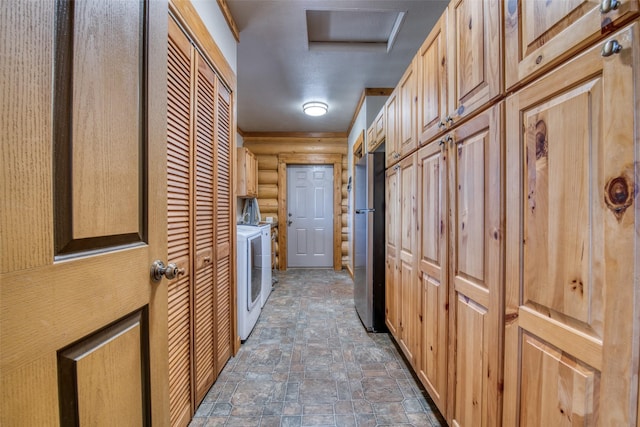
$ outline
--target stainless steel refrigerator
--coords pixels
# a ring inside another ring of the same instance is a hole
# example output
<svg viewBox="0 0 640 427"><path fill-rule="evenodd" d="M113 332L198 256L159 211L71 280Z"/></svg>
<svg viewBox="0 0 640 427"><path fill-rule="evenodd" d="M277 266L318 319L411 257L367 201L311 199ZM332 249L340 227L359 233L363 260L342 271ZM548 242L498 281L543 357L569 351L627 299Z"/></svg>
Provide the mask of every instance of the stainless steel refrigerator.
<svg viewBox="0 0 640 427"><path fill-rule="evenodd" d="M365 328L372 332L386 332L385 321L385 170L385 157L383 152L366 154L355 164L354 179L354 205L355 211L353 228L354 250L354 301L357 312Z"/></svg>

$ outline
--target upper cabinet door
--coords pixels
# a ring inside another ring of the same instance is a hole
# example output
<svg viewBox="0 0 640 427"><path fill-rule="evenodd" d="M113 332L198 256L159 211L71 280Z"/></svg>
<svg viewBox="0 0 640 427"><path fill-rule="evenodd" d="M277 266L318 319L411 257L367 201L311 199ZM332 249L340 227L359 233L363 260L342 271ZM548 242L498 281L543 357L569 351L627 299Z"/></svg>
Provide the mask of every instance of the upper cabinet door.
<svg viewBox="0 0 640 427"><path fill-rule="evenodd" d="M502 14L500 0L452 0L448 10L448 67L449 83L448 124L451 125L481 108L502 92L502 65L501 36L502 26L500 20Z"/></svg>
<svg viewBox="0 0 640 427"><path fill-rule="evenodd" d="M529 80L547 69L579 51L602 36L615 30L638 13L640 6L638 0L566 0L528 1L504 0L505 14L505 78L507 90L520 82Z"/></svg>
<svg viewBox="0 0 640 427"><path fill-rule="evenodd" d="M400 157L398 146L398 107L398 99L397 95L398 91L397 89L392 92L385 104L386 139L385 138L386 168L390 167L398 161Z"/></svg>
<svg viewBox="0 0 640 427"><path fill-rule="evenodd" d="M638 137L639 28L637 22L612 36L507 99L507 191L506 302L504 416L504 426L577 425L624 426L636 425L640 333L638 271L638 160L640 144ZM602 48L615 40L623 48L616 54L603 58Z"/></svg>
<svg viewBox="0 0 640 427"><path fill-rule="evenodd" d="M447 76L446 39L447 11L446 8L443 14L419 50L417 59L418 77L418 137L420 145L425 144L438 134L446 129Z"/></svg>
<svg viewBox="0 0 640 427"><path fill-rule="evenodd" d="M400 106L398 122L399 138L399 148L400 156L403 157L415 150L417 147L416 126L417 94L416 68L416 62L414 58L405 72L398 85L400 101Z"/></svg>

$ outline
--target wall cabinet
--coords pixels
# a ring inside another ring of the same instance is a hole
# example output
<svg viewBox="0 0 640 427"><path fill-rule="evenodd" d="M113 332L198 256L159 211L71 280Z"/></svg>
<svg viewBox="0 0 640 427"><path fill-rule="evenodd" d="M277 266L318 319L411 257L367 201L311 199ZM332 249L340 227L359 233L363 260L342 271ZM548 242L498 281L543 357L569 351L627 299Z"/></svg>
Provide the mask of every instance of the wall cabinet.
<svg viewBox="0 0 640 427"><path fill-rule="evenodd" d="M231 355L233 342L233 297L234 268L231 256L234 218L232 200L233 157L231 133L231 94L172 18L170 18L168 52L168 142L167 175L168 185L167 201L168 209L168 262L178 265L180 274L168 283L168 302L170 417L172 426L183 426L188 424L196 408Z"/></svg>
<svg viewBox="0 0 640 427"><path fill-rule="evenodd" d="M258 196L258 166L256 157L247 147L239 147L237 150L237 197L253 198Z"/></svg>
<svg viewBox="0 0 640 427"><path fill-rule="evenodd" d="M638 0L604 0L600 1L556 0L541 2L530 1L521 3L513 0L505 0L504 8L505 44L505 80L507 89L527 81L583 49L590 44L620 28L623 24L638 14L640 7Z"/></svg>
<svg viewBox="0 0 640 427"><path fill-rule="evenodd" d="M638 357L640 346L639 291L637 279L638 209L631 206L637 199L637 170L639 113L638 80L640 73L639 25L637 21L630 26L614 34L507 99L507 183L507 223L506 280L505 385L504 424L525 426L578 424L585 425L632 425L636 420ZM614 40L622 47L618 53L607 56L602 53L605 46Z"/></svg>
<svg viewBox="0 0 640 427"><path fill-rule="evenodd" d="M448 8L447 39L447 78L448 112L445 121L449 126L453 125L477 112L502 93L503 60L502 49L502 25L500 21L502 14L502 3L498 0L452 0ZM531 1L530 4L542 4L542 2Z"/></svg>
<svg viewBox="0 0 640 427"><path fill-rule="evenodd" d="M385 113L385 151L386 167L388 168L394 165L400 158L399 136L398 123L399 110L398 103L398 89L396 88L391 94L387 100L384 107Z"/></svg>
<svg viewBox="0 0 640 427"><path fill-rule="evenodd" d="M367 144L366 146L367 152L373 152L378 149L385 140L385 108L383 107L377 115L373 122L367 131Z"/></svg>
<svg viewBox="0 0 640 427"><path fill-rule="evenodd" d="M398 83L399 109L397 121L398 131L398 148L401 159L417 149L416 123L417 115L417 62L415 57Z"/></svg>
<svg viewBox="0 0 640 427"><path fill-rule="evenodd" d="M418 102L417 120L419 145L424 145L438 135L446 130L447 126L446 118L447 112L447 58L446 54L447 38L447 11L446 9L429 35L418 51L417 62Z"/></svg>

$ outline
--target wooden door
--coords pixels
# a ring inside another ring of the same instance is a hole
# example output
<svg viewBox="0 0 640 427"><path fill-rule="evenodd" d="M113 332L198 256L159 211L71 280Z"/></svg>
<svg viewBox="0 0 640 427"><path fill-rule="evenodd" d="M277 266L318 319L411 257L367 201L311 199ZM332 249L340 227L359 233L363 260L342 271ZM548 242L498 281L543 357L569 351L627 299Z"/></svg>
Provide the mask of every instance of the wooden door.
<svg viewBox="0 0 640 427"><path fill-rule="evenodd" d="M396 88L385 102L385 122L386 126L385 149L385 164L387 168L395 164L400 159L399 148L399 144L398 140L399 136L398 127L398 97L397 95L398 91Z"/></svg>
<svg viewBox="0 0 640 427"><path fill-rule="evenodd" d="M502 16L502 0L454 0L449 4L448 11L447 41L448 77L448 123L455 123L477 111L501 94L503 77L502 64L502 26L500 21Z"/></svg>
<svg viewBox="0 0 640 427"><path fill-rule="evenodd" d="M168 58L168 111L167 118L168 128L167 157L168 261L175 264L185 272L168 283L169 376L170 408L171 426L184 426L189 423L195 407L192 391L193 385L191 376L193 299L192 295L193 223L193 146L193 116L191 112L193 97L191 81L192 67L195 63L193 56L195 51L188 39L173 19L169 19Z"/></svg>
<svg viewBox="0 0 640 427"><path fill-rule="evenodd" d="M417 249L416 216L416 200L417 196L416 187L417 154L415 154L400 161L399 177L399 232L400 236L399 243L398 270L399 268L398 284L401 288L400 319L400 339L399 344L407 358L414 367L419 358L420 336L420 318L422 297L417 274L417 258L416 253Z"/></svg>
<svg viewBox="0 0 640 427"><path fill-rule="evenodd" d="M450 239L452 246L450 268L450 339L453 340L450 373L448 406L450 423L457 426L494 426L500 424L502 375L503 281L503 224L502 179L503 103L500 103L453 130L453 140L449 147L451 220Z"/></svg>
<svg viewBox="0 0 640 427"><path fill-rule="evenodd" d="M560 0L519 2L511 0L505 0L505 81L507 89L529 80L537 75L580 51L597 40L618 29L626 22L638 14L640 7L638 0L610 1Z"/></svg>
<svg viewBox="0 0 640 427"><path fill-rule="evenodd" d="M445 117L447 113L447 58L446 54L447 36L447 8L442 15L418 51L417 62L418 102L417 120L419 145L424 145L447 128Z"/></svg>
<svg viewBox="0 0 640 427"><path fill-rule="evenodd" d="M217 84L217 107L215 129L216 134L215 143L215 169L214 190L215 210L215 254L216 264L214 272L214 320L215 372L216 376L220 373L233 353L236 339L236 310L235 298L236 268L235 255L236 251L234 242L236 217L235 210L235 197L233 191L233 177L235 176L233 151L235 146L233 133L234 125L232 113L234 108L232 94L219 78ZM257 160L254 167L257 169Z"/></svg>
<svg viewBox="0 0 640 427"><path fill-rule="evenodd" d="M421 325L422 354L420 359L418 375L433 400L442 414L447 412L447 396L448 324L449 306L447 277L448 261L448 237L447 166L446 141L443 137L442 141L434 141L418 151L417 196L418 221L417 225L419 276L422 295Z"/></svg>
<svg viewBox="0 0 640 427"><path fill-rule="evenodd" d="M287 167L287 194L288 238L287 251L288 267L333 267L333 166L319 165L293 165Z"/></svg>
<svg viewBox="0 0 640 427"><path fill-rule="evenodd" d="M399 241L400 236L399 197L399 172L400 166L396 165L386 170L385 176L386 180L385 185L386 192L385 199L385 221L386 227L385 231L386 249L385 292L385 322L391 334L399 341L400 309L401 288L399 285L398 271Z"/></svg>
<svg viewBox="0 0 640 427"><path fill-rule="evenodd" d="M166 261L166 145L167 7L155 2L108 2L87 0L80 2L4 2L0 22L4 72L2 104L2 199L1 225L0 364L1 389L0 418L1 425L160 426L168 424L167 335L167 280L152 281L149 268L155 259Z"/></svg>
<svg viewBox="0 0 640 427"><path fill-rule="evenodd" d="M505 425L535 426L548 425L634 425L637 421L638 363L640 347L640 289L638 285L638 221L637 170L639 147L638 130L638 90L640 55L638 22L615 34L508 99L507 137L510 142L507 153L508 206L506 278L507 288L505 374ZM604 43L613 40L619 42L623 50L607 58L601 54Z"/></svg>
<svg viewBox="0 0 640 427"><path fill-rule="evenodd" d="M416 122L417 118L417 60L414 58L405 72L398 85L399 96L398 129L398 149L400 157L404 157L416 149L417 147Z"/></svg>

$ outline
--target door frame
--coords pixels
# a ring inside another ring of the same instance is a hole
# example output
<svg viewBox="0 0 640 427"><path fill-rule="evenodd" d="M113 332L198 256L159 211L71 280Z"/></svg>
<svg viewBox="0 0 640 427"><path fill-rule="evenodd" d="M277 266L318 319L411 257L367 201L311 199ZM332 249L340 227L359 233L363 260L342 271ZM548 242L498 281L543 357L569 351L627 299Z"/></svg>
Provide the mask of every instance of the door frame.
<svg viewBox="0 0 640 427"><path fill-rule="evenodd" d="M341 218L342 212L341 199L342 177L342 154L278 154L278 235L279 255L278 266L279 270L286 270L287 262L287 225L286 221L287 203L287 165L333 165L333 263L334 270L339 272L342 268L341 245Z"/></svg>

